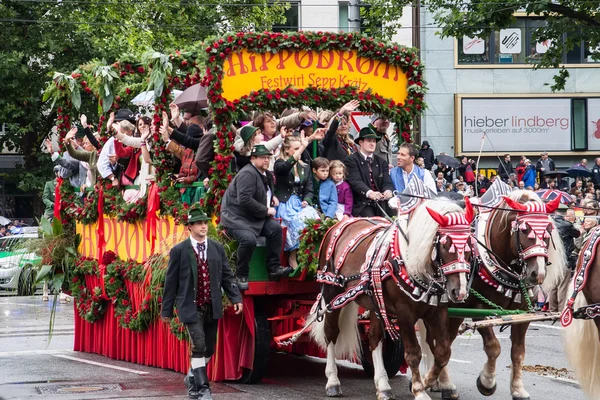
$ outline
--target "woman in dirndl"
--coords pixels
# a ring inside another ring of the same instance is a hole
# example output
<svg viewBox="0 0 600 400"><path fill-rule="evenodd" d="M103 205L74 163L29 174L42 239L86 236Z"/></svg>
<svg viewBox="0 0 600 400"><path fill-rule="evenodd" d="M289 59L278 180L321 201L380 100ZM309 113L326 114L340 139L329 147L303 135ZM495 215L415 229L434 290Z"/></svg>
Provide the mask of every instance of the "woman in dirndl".
<svg viewBox="0 0 600 400"><path fill-rule="evenodd" d="M318 212L311 206L313 194L313 179L310 166L301 161L301 156L309 142L303 137L287 136L283 143L283 148L274 166L274 171L276 178L275 195L279 201L276 217L282 219L282 225L287 227L287 231L284 249L288 254L289 265L295 269L298 267L297 256L300 234L306 225L304 220L319 218Z"/></svg>

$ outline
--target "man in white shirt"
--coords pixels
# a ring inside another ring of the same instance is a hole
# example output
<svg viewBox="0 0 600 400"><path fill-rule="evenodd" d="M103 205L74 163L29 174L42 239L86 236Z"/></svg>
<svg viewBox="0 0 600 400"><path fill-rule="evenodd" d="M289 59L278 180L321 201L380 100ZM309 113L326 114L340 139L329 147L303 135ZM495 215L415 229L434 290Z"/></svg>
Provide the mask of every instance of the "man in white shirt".
<svg viewBox="0 0 600 400"><path fill-rule="evenodd" d="M397 160L398 166L391 169L390 175L395 191L400 192L404 191L411 179L415 179L415 177L423 181L425 187L429 188L434 193L438 192L435 181L429 172L426 170L417 166L414 162L418 152L415 146L409 143L402 143L399 149Z"/></svg>

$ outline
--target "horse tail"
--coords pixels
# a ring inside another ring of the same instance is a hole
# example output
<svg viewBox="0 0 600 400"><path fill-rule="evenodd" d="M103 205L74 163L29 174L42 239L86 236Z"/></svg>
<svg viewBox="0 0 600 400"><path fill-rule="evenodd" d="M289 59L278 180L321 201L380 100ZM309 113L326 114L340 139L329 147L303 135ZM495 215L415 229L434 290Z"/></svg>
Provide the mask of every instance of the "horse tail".
<svg viewBox="0 0 600 400"><path fill-rule="evenodd" d="M337 359L345 359L350 360L361 355L361 347L360 336L358 328L358 303L352 302L342 308L339 314L338 323L339 334L335 340L335 355ZM306 320L305 325L312 324L310 332L310 337L322 350L326 350L328 346L328 341L325 332L325 323L328 313L318 321L316 312ZM326 307L325 301L321 298L321 307Z"/></svg>
<svg viewBox="0 0 600 400"><path fill-rule="evenodd" d="M600 347L599 332L597 327L593 320L573 319L572 323L563 330L563 334L565 350L568 360L573 368L582 389L590 399L600 399ZM574 310L587 305L588 304L583 294L579 294L574 304Z"/></svg>
<svg viewBox="0 0 600 400"><path fill-rule="evenodd" d="M421 348L422 356L421 364L422 368L422 372L426 374L430 370L433 365L434 356L432 351L427 341L427 329L422 319L417 320L417 327L419 334L419 339Z"/></svg>
<svg viewBox="0 0 600 400"><path fill-rule="evenodd" d="M305 326L312 324L312 327L310 331L310 336L313 341L323 350L327 350L327 342L325 332L325 320L326 314L321 318L317 320L318 312L315 312L306 319ZM323 310L326 306L325 302L322 297L320 300L320 309Z"/></svg>
<svg viewBox="0 0 600 400"><path fill-rule="evenodd" d="M339 332L335 347L337 359L345 359L350 360L354 357L360 356L361 352L361 345L360 334L358 328L358 320L359 316L358 311L358 305L356 302L352 302L343 308L340 313L338 322Z"/></svg>

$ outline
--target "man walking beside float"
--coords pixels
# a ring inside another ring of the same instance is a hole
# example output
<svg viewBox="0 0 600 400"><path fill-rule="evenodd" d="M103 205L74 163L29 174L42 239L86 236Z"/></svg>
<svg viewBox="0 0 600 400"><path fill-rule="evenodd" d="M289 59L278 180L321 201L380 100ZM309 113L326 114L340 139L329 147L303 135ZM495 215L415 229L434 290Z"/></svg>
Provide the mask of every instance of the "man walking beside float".
<svg viewBox="0 0 600 400"><path fill-rule="evenodd" d="M203 212L196 209L189 212L187 225L191 237L174 246L170 253L164 288L161 315L163 321L169 323L173 315L174 306L177 307L178 317L187 329L192 347L191 368L184 380L190 399L212 400L206 368L209 359L214 353L217 336L218 319L222 317L223 311L221 288L234 306L236 314L242 313L242 298L229 265L223 246L219 243L207 238L209 217Z"/></svg>

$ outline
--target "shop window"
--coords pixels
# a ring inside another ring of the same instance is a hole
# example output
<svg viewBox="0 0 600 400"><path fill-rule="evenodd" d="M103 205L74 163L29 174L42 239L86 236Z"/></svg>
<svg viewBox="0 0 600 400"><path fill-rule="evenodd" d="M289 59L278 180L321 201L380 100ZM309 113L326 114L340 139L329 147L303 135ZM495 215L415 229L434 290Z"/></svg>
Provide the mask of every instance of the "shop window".
<svg viewBox="0 0 600 400"><path fill-rule="evenodd" d="M339 5L339 17L338 26L340 31L348 32L348 27L349 23L348 18L348 3L346 2L340 2Z"/></svg>
<svg viewBox="0 0 600 400"><path fill-rule="evenodd" d="M552 44L551 40L538 42L534 37L536 30L546 25L545 19L536 18L517 18L513 26L495 32L489 37L484 39L464 37L457 40L457 48L458 64L528 64L538 62L543 56ZM594 63L600 63L600 47L592 50L586 43L575 44L572 50L565 53L559 62L569 64Z"/></svg>
<svg viewBox="0 0 600 400"><path fill-rule="evenodd" d="M488 38L469 37L465 37L458 39L458 63L465 64L490 63L490 42Z"/></svg>
<svg viewBox="0 0 600 400"><path fill-rule="evenodd" d="M572 150L587 150L587 138L586 99L572 99L572 122Z"/></svg>
<svg viewBox="0 0 600 400"><path fill-rule="evenodd" d="M273 32L292 31L298 31L300 24L300 2L290 2L290 8L286 10L284 14L287 21L282 25L274 25L272 29Z"/></svg>
<svg viewBox="0 0 600 400"><path fill-rule="evenodd" d="M519 19L514 27L508 28L495 32L494 37L494 63L503 64L525 63L527 49L526 36L526 23L525 19Z"/></svg>

